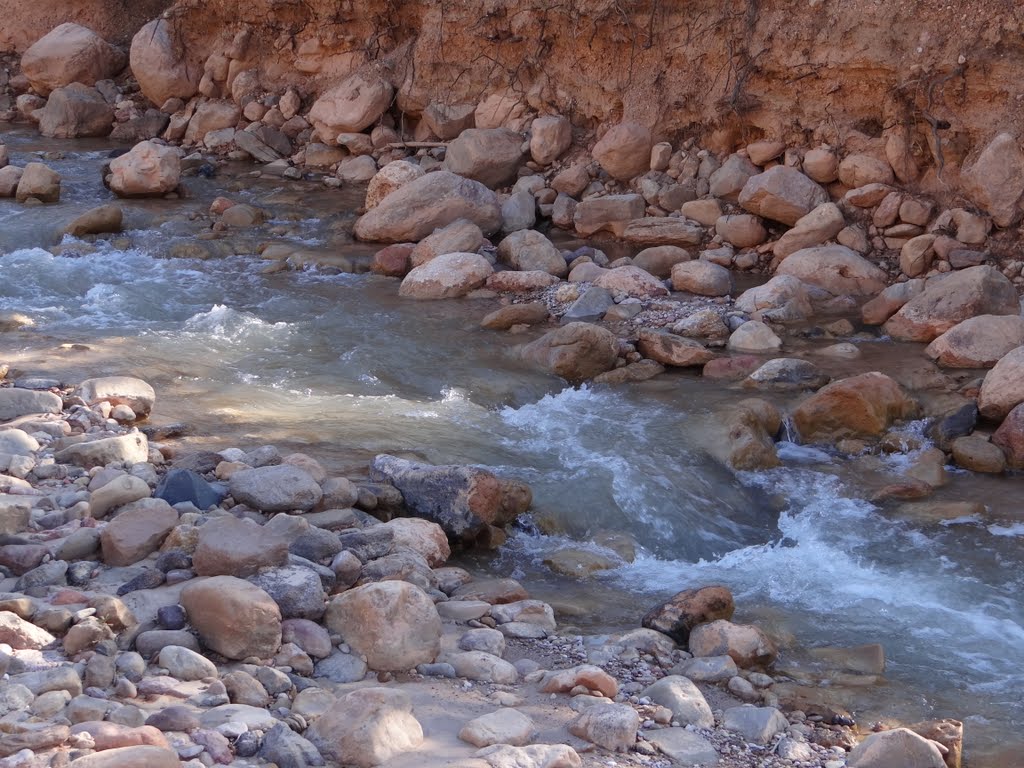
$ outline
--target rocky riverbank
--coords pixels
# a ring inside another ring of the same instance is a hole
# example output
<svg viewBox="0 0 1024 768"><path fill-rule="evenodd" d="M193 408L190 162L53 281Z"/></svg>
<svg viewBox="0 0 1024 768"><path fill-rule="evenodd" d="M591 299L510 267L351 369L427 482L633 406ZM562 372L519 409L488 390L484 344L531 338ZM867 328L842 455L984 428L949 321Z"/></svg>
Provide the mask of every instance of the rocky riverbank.
<svg viewBox="0 0 1024 768"><path fill-rule="evenodd" d="M89 380L62 392L38 380L0 389L5 468L0 551L0 636L4 677L0 745L3 768L46 766L215 765L559 766L604 765L606 751L624 753L619 763L633 765L810 766L941 765L958 766L963 729L951 721L914 726L927 739L903 729L881 732L858 746L852 717L814 698L815 686L770 670L777 652L771 639L754 626L733 624L733 596L722 586L684 592L648 612L642 629L590 638L559 630L553 610L511 579L486 578L446 564L452 546L494 545L504 539L501 528L530 508L529 486L478 468L429 466L382 454L369 467L370 482L330 476L316 460L300 453L283 456L272 446L194 453L178 451L173 432L144 426L157 395L145 381L118 377ZM821 650L829 668L866 679L884 672L884 654L876 648Z"/></svg>

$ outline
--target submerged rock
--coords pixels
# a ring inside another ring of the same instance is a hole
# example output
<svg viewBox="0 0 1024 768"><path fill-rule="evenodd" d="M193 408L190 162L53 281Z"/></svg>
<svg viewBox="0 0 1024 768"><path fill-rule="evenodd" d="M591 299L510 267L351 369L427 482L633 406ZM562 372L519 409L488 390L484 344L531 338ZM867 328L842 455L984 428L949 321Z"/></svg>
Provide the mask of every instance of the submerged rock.
<svg viewBox="0 0 1024 768"><path fill-rule="evenodd" d="M521 353L526 361L572 382L577 382L589 379L613 368L618 357L618 339L610 331L592 324L580 322L572 322L550 332L523 347Z"/></svg>

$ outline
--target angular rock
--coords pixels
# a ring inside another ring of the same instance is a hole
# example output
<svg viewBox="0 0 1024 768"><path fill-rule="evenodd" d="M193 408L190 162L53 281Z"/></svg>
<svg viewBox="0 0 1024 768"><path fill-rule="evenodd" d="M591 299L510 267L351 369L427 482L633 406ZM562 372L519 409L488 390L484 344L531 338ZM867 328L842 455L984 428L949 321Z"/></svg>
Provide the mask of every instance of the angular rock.
<svg viewBox="0 0 1024 768"><path fill-rule="evenodd" d="M655 731L646 731L644 735L646 740L655 745L658 749L675 763L682 766L713 766L718 764L720 758L714 747L708 740L693 732L682 728L669 728Z"/></svg>
<svg viewBox="0 0 1024 768"><path fill-rule="evenodd" d="M640 724L639 715L632 706L625 704L608 703L595 705L588 708L569 724L569 730L572 734L611 751L629 751L636 743L636 737Z"/></svg>
<svg viewBox="0 0 1024 768"><path fill-rule="evenodd" d="M823 188L796 169L781 165L750 178L746 183L738 199L739 204L751 213L792 226L800 219L822 204L828 202L828 196Z"/></svg>
<svg viewBox="0 0 1024 768"><path fill-rule="evenodd" d="M96 752L76 758L68 764L68 768L135 768L140 765L149 768L180 768L181 762L176 752L172 749L149 745L138 745L114 748Z"/></svg>
<svg viewBox="0 0 1024 768"><path fill-rule="evenodd" d="M116 517L104 527L100 535L100 539L104 562L113 567L132 565L157 550L179 520L177 511L161 500L147 499L134 502L122 508Z"/></svg>
<svg viewBox="0 0 1024 768"><path fill-rule="evenodd" d="M114 120L114 110L96 89L79 83L72 84L55 89L50 96L45 107L33 114L38 120L39 132L45 136L59 138L98 137L109 135L112 129Z"/></svg>
<svg viewBox="0 0 1024 768"><path fill-rule="evenodd" d="M423 176L424 172L420 165L408 161L400 160L389 163L381 168L369 182L364 207L368 210L374 207L386 196L410 182Z"/></svg>
<svg viewBox="0 0 1024 768"><path fill-rule="evenodd" d="M753 320L742 323L730 336L728 342L728 348L735 351L759 353L766 353L778 351L782 346L782 341L768 326L759 321Z"/></svg>
<svg viewBox="0 0 1024 768"><path fill-rule="evenodd" d="M786 730L789 724L785 716L777 709L773 707L756 707L748 706L732 707L725 710L723 718L723 728L740 734L748 743L765 744L770 742L775 735Z"/></svg>
<svg viewBox="0 0 1024 768"><path fill-rule="evenodd" d="M533 161L542 166L550 165L570 147L572 142L572 126L568 118L561 115L545 115L535 119L531 125L530 150Z"/></svg>
<svg viewBox="0 0 1024 768"><path fill-rule="evenodd" d="M644 216L646 205L642 196L634 194L624 194L590 198L577 203L573 217L573 225L578 234L584 237L588 237L601 231L609 231L618 236L622 234L628 224Z"/></svg>
<svg viewBox="0 0 1024 768"><path fill-rule="evenodd" d="M698 342L669 333L647 329L641 329L637 344L637 350L645 357L666 365L677 367L687 367L703 365L713 358L715 354Z"/></svg>
<svg viewBox="0 0 1024 768"><path fill-rule="evenodd" d="M594 280L594 285L606 289L614 296L621 295L636 298L648 298L668 295L668 291L662 282L637 266L627 265L605 271Z"/></svg>
<svg viewBox="0 0 1024 768"><path fill-rule="evenodd" d="M284 619L319 619L324 613L326 596L320 578L314 570L300 566L290 565L285 567L264 569L258 575L251 577L249 581L264 590L277 604Z"/></svg>
<svg viewBox="0 0 1024 768"><path fill-rule="evenodd" d="M733 286L731 273L723 267L704 260L698 260L679 263L672 267L671 276L673 290L687 292L702 296L726 296L732 292Z"/></svg>
<svg viewBox="0 0 1024 768"><path fill-rule="evenodd" d="M1004 453L1006 463L1014 469L1024 469L1024 404L1015 407L1010 411L992 437L992 445ZM988 466L993 467L998 465L998 459L993 456L993 462Z"/></svg>
<svg viewBox="0 0 1024 768"><path fill-rule="evenodd" d="M61 189L61 178L59 174L42 163L34 162L27 164L23 170L18 183L15 198L20 204L30 198L35 198L45 203L58 202L60 197Z"/></svg>
<svg viewBox="0 0 1024 768"><path fill-rule="evenodd" d="M557 248L542 234L533 230L524 229L510 234L498 244L498 256L501 261L514 269L522 271L543 271L561 278L568 274L568 268L565 260Z"/></svg>
<svg viewBox="0 0 1024 768"><path fill-rule="evenodd" d="M62 402L60 397L50 392L37 391L15 388L1 388L0 393L0 422L10 421L31 414L60 414L62 407Z"/></svg>
<svg viewBox="0 0 1024 768"><path fill-rule="evenodd" d="M974 161L964 169L961 176L968 194L975 203L990 213L995 224L1001 227L1008 227L1020 219L1019 201L1024 191L1024 155L1016 137L1007 133L1000 133L985 147Z"/></svg>

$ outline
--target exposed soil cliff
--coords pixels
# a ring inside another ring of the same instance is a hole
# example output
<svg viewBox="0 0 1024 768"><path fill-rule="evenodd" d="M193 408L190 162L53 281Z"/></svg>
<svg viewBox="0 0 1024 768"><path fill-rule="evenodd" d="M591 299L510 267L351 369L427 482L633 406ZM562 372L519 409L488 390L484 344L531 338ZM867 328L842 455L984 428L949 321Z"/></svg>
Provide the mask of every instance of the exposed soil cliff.
<svg viewBox="0 0 1024 768"><path fill-rule="evenodd" d="M73 22L91 28L107 40L120 43L127 43L138 29L149 20L157 16L171 4L170 0L0 0L0 53L22 52L34 42L59 24Z"/></svg>

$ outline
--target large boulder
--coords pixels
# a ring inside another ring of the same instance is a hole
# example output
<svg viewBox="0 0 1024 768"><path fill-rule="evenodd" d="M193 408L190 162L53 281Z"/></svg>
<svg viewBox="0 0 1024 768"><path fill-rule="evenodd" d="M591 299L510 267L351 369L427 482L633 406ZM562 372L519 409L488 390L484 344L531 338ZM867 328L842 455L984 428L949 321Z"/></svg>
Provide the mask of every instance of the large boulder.
<svg viewBox="0 0 1024 768"><path fill-rule="evenodd" d="M486 240L479 226L466 219L458 219L435 231L415 245L409 257L411 267L417 267L441 255L452 253L477 253Z"/></svg>
<svg viewBox="0 0 1024 768"><path fill-rule="evenodd" d="M230 492L236 501L265 512L280 512L297 510L309 511L321 500L323 493L319 485L310 473L299 467L288 464L280 464L236 471L231 476L229 483Z"/></svg>
<svg viewBox="0 0 1024 768"><path fill-rule="evenodd" d="M320 577L313 569L299 565L290 565L278 568L267 568L260 571L257 575L250 577L249 581L265 591L277 604L284 619L303 619L318 620L324 614L326 597Z"/></svg>
<svg viewBox="0 0 1024 768"><path fill-rule="evenodd" d="M324 622L330 631L339 635L357 653L364 656L370 669L377 671L400 671L410 669L420 664L432 663L440 653L441 621L433 602L419 587L404 581L389 580L364 585L347 591L333 598L328 604Z"/></svg>
<svg viewBox="0 0 1024 768"><path fill-rule="evenodd" d="M668 295L668 290L662 282L641 268L631 265L626 265L605 271L594 280L594 285L603 288L614 296L618 295L639 298L649 298Z"/></svg>
<svg viewBox="0 0 1024 768"><path fill-rule="evenodd" d="M784 322L801 320L810 317L813 311L808 287L798 278L784 274L774 276L764 284L750 288L738 297L735 304L736 308L750 315L753 319L761 321L772 320Z"/></svg>
<svg viewBox="0 0 1024 768"><path fill-rule="evenodd" d="M758 628L752 625L739 625L726 620L716 620L711 622L698 625L691 632L688 639L689 651L696 657L730 656L740 668L769 665L777 657L777 650L773 642Z"/></svg>
<svg viewBox="0 0 1024 768"><path fill-rule="evenodd" d="M934 340L925 350L925 354L940 366L952 368L990 368L1013 350L1024 344L1024 318L1019 315L980 315L961 322Z"/></svg>
<svg viewBox="0 0 1024 768"><path fill-rule="evenodd" d="M59 463L69 463L88 469L95 467L103 467L114 462L132 464L149 461L148 440L144 434L135 432L116 437L105 438L72 444L54 454L54 458Z"/></svg>
<svg viewBox="0 0 1024 768"><path fill-rule="evenodd" d="M523 359L542 369L555 374L571 382L584 381L614 368L618 355L618 339L613 333L596 325L580 322L572 322L551 331L522 348Z"/></svg>
<svg viewBox="0 0 1024 768"><path fill-rule="evenodd" d="M484 469L460 465L440 466L419 463L386 454L376 456L370 465L370 476L375 481L385 481L396 487L402 494L407 509L414 515L438 524L453 541L470 544L491 525L502 526L509 524L529 507L531 499L528 487L521 483L501 479Z"/></svg>
<svg viewBox="0 0 1024 768"><path fill-rule="evenodd" d="M846 226L844 215L837 205L826 201L798 220L792 229L788 230L773 246L773 253L779 260L805 248L822 244L836 237Z"/></svg>
<svg viewBox="0 0 1024 768"><path fill-rule="evenodd" d="M873 296L884 289L887 281L883 271L851 249L841 245L828 245L802 249L788 255L778 268L776 274L792 276L809 285L815 286L834 296L849 296L862 297Z"/></svg>
<svg viewBox="0 0 1024 768"><path fill-rule="evenodd" d="M127 405L139 417L148 416L155 402L155 392L151 385L140 379L127 376L112 376L88 379L80 383L75 393L90 406L105 401L113 405Z"/></svg>
<svg viewBox="0 0 1024 768"><path fill-rule="evenodd" d="M114 159L110 164L110 189L120 197L135 197L162 196L175 190L179 184L181 173L181 164L178 152L175 148L154 143L150 141L143 141L133 147L129 152Z"/></svg>
<svg viewBox="0 0 1024 768"><path fill-rule="evenodd" d="M644 357L662 364L677 367L691 367L704 365L714 357L714 353L709 350L699 342L671 333L649 329L641 329L637 343L637 350Z"/></svg>
<svg viewBox="0 0 1024 768"><path fill-rule="evenodd" d="M635 194L623 194L589 198L576 205L573 217L573 226L581 236L588 237L600 231L609 231L617 236L621 235L629 223L644 216L646 204L642 196Z"/></svg>
<svg viewBox="0 0 1024 768"><path fill-rule="evenodd" d="M146 766L146 768L180 768L181 762L175 750L161 746L145 744L113 748L82 755L68 763L69 768L133 768L137 766Z"/></svg>
<svg viewBox="0 0 1024 768"><path fill-rule="evenodd" d="M288 558L288 541L278 532L264 527L249 519L226 516L210 520L198 528L198 541L192 559L194 571L201 576L211 576L228 575L242 578L256 573L263 568L280 566L286 563Z"/></svg>
<svg viewBox="0 0 1024 768"><path fill-rule="evenodd" d="M593 148L593 156L605 171L615 179L625 181L647 172L650 168L650 159L653 142L650 130L644 126L635 123L625 122L612 127Z"/></svg>
<svg viewBox="0 0 1024 768"><path fill-rule="evenodd" d="M230 659L241 660L249 657L268 658L274 655L281 643L282 631L280 610L272 598L260 588L243 580L230 576L218 576L190 581L182 590L180 602L186 613L189 621L206 647Z"/></svg>
<svg viewBox="0 0 1024 768"><path fill-rule="evenodd" d="M114 120L114 110L95 88L78 83L72 84L53 90L44 108L36 112L40 133L45 136L59 138L96 137L105 136L111 132Z"/></svg>
<svg viewBox="0 0 1024 768"><path fill-rule="evenodd" d="M744 155L731 154L723 163L709 178L710 192L714 197L736 202L745 185L751 178L760 174L761 170Z"/></svg>
<svg viewBox="0 0 1024 768"><path fill-rule="evenodd" d="M685 590L675 595L647 612L642 619L642 626L666 634L680 644L685 646L692 630L700 624L722 619L731 620L735 607L731 591L725 586L709 586L696 589Z"/></svg>
<svg viewBox="0 0 1024 768"><path fill-rule="evenodd" d="M176 510L165 502L157 499L143 499L123 507L114 519L101 530L100 540L104 561L111 567L127 566L135 563L157 550L171 531L178 523L179 518Z"/></svg>
<svg viewBox="0 0 1024 768"><path fill-rule="evenodd" d="M561 115L545 115L535 119L531 125L530 150L533 161L542 166L546 166L552 163L568 149L572 142L572 125L568 118Z"/></svg>
<svg viewBox="0 0 1024 768"><path fill-rule="evenodd" d="M642 691L642 695L649 698L655 703L671 710L673 717L683 725L693 725L699 728L714 728L714 717L710 707L704 696L693 682L685 677L677 675L668 675Z"/></svg>
<svg viewBox="0 0 1024 768"><path fill-rule="evenodd" d="M828 201L828 194L823 188L795 168L779 165L750 178L739 195L738 202L746 210L765 218L792 226L820 205Z"/></svg>
<svg viewBox="0 0 1024 768"><path fill-rule="evenodd" d="M187 100L197 93L202 68L190 59L184 43L179 37L174 23L159 17L143 26L133 37L130 50L130 66L142 92L152 103L159 107L172 98Z"/></svg>
<svg viewBox="0 0 1024 768"><path fill-rule="evenodd" d="M495 193L482 184L447 171L439 171L427 174L404 185L384 198L356 222L354 233L360 240L376 242L415 242L423 239L440 227L444 227L459 219L468 219L479 227L486 236L495 232L502 226L501 205Z"/></svg>
<svg viewBox="0 0 1024 768"><path fill-rule="evenodd" d="M361 132L377 121L390 105L393 93L392 85L376 74L371 72L355 72L338 85L328 90L316 100L309 113L309 121L325 144L336 145L338 134Z"/></svg>
<svg viewBox="0 0 1024 768"><path fill-rule="evenodd" d="M240 106L229 100L208 100L199 104L189 122L184 138L184 143L191 145L199 143L209 133L223 129L236 127L241 116Z"/></svg>
<svg viewBox="0 0 1024 768"><path fill-rule="evenodd" d="M568 273L567 263L559 251L546 236L533 230L526 229L510 233L498 246L498 256L501 261L514 269L522 271L542 271L560 277L565 277Z"/></svg>
<svg viewBox="0 0 1024 768"><path fill-rule="evenodd" d="M999 427L991 437L991 445L1001 450L1005 457L1005 463L1015 469L1024 469L1024 403L1014 407L1004 419ZM986 461L993 467L998 467L998 457ZM959 438L954 444L954 454L956 450L956 443L961 440L974 439L972 438ZM990 451L985 452L991 457Z"/></svg>
<svg viewBox="0 0 1024 768"><path fill-rule="evenodd" d="M35 414L60 414L62 409L62 401L59 396L47 391L38 391L15 388L0 388L0 422L10 421L26 415Z"/></svg>
<svg viewBox="0 0 1024 768"><path fill-rule="evenodd" d="M1008 133L1000 133L986 146L972 163L965 168L961 175L967 195L978 205L989 213L997 226L1008 227L1020 218L1019 200L1024 192L1024 155L1016 137Z"/></svg>
<svg viewBox="0 0 1024 768"><path fill-rule="evenodd" d="M368 210L375 207L386 196L408 183L423 176L424 172L421 166L413 162L401 160L388 163L379 170L370 181L368 185L364 207Z"/></svg>
<svg viewBox="0 0 1024 768"><path fill-rule="evenodd" d="M63 23L53 29L30 46L23 54L21 60L21 71L35 91L45 96L54 90L75 83L91 86L101 80L112 78L124 68L127 58L123 52L111 45L90 29L73 23Z"/></svg>
<svg viewBox="0 0 1024 768"><path fill-rule="evenodd" d="M847 437L858 438L880 437L895 421L914 417L918 411L916 403L908 397L894 380L879 372L870 372L831 383L804 400L792 413L793 423L802 438L810 442L830 442Z"/></svg>
<svg viewBox="0 0 1024 768"><path fill-rule="evenodd" d="M305 735L329 764L352 766L356 768L372 768L388 761L393 757L419 748L423 741L422 727L415 717L409 696L404 691L378 687L355 690L338 699L310 726Z"/></svg>
<svg viewBox="0 0 1024 768"><path fill-rule="evenodd" d="M476 253L449 253L437 257L411 270L402 281L399 291L400 295L407 298L431 300L461 297L482 286L494 270L486 258Z"/></svg>
<svg viewBox="0 0 1024 768"><path fill-rule="evenodd" d="M979 410L982 416L990 420L999 421L1006 417L1008 413L1024 400L1024 346L1019 346L1001 358L986 375L983 381L978 401Z"/></svg>
<svg viewBox="0 0 1024 768"><path fill-rule="evenodd" d="M935 743L905 728L899 728L871 734L849 753L847 764L851 768L945 768L946 764L941 751Z"/></svg>
<svg viewBox="0 0 1024 768"><path fill-rule="evenodd" d="M923 291L909 300L883 325L885 332L897 340L924 342L930 342L966 319L980 315L1020 315L1020 302L1012 282L997 269L986 265L980 265L929 279Z"/></svg>
<svg viewBox="0 0 1024 768"><path fill-rule="evenodd" d="M476 180L492 189L508 184L516 178L517 172L525 157L523 149L524 141L520 134L506 128L481 129L477 128L464 131L447 146L444 163L445 169L464 177Z"/></svg>
<svg viewBox="0 0 1024 768"><path fill-rule="evenodd" d="M696 260L679 263L673 266L671 272L672 290L687 292L702 296L725 296L730 294L733 289L732 275L729 270L717 264L703 260Z"/></svg>

